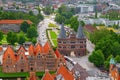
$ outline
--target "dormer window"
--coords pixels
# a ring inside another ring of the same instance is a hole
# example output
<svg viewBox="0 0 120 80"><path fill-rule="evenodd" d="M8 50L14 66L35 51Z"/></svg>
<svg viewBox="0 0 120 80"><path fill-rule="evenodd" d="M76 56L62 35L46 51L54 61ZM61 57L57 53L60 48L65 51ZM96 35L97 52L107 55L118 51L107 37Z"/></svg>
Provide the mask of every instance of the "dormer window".
<svg viewBox="0 0 120 80"><path fill-rule="evenodd" d="M20 58L23 59L23 56Z"/></svg>
<svg viewBox="0 0 120 80"><path fill-rule="evenodd" d="M10 55L8 53L8 58L10 58Z"/></svg>

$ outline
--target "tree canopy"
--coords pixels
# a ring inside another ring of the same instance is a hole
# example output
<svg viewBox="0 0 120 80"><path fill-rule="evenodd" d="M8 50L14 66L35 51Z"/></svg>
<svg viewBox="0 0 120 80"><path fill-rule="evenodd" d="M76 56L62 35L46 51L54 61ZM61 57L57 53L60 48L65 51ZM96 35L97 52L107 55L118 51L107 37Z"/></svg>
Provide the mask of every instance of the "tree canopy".
<svg viewBox="0 0 120 80"><path fill-rule="evenodd" d="M92 33L91 32L90 39L95 45L95 49L94 52L99 51L97 50L101 50L101 53L102 51L105 59L104 64L104 68L108 70L109 66L109 59L111 55L116 58L116 59L119 63L119 58L118 60L120 53L120 35L117 34L112 31L110 31L106 29L101 29L103 30L94 31L96 32ZM96 58L99 58L97 55ZM92 56L94 55L89 55ZM95 63L94 61L93 63Z"/></svg>
<svg viewBox="0 0 120 80"><path fill-rule="evenodd" d="M16 33L10 31L10 32L7 33L7 42L11 44L12 45L13 45L18 41L18 37Z"/></svg>
<svg viewBox="0 0 120 80"><path fill-rule="evenodd" d="M26 33L28 28L30 27L30 23L29 25L25 20L20 26L20 29L24 32Z"/></svg>
<svg viewBox="0 0 120 80"><path fill-rule="evenodd" d="M33 28L32 25L27 31L27 37L30 38L34 38L35 36L35 39L38 35L36 30L34 26Z"/></svg>
<svg viewBox="0 0 120 80"><path fill-rule="evenodd" d="M98 51L93 51L93 52L89 57L89 61L93 63L94 63L95 66L100 67L104 64L104 60L105 60L104 56L101 50L96 50Z"/></svg>

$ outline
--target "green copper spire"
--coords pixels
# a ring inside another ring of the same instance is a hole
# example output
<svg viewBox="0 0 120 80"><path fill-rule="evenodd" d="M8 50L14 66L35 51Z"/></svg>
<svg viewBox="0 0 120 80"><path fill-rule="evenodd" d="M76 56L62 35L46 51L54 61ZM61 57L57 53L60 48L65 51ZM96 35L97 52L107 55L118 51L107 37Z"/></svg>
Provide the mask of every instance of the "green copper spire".
<svg viewBox="0 0 120 80"><path fill-rule="evenodd" d="M110 60L110 64L115 64L115 62L114 58L111 58Z"/></svg>

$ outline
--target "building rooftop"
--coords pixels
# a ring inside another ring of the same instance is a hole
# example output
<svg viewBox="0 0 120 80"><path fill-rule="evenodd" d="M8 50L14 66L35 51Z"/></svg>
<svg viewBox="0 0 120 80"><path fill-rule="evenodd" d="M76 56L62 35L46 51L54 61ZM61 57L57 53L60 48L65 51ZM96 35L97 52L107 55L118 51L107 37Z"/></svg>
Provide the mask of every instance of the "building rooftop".
<svg viewBox="0 0 120 80"><path fill-rule="evenodd" d="M59 33L58 38L66 38L66 32L64 28L64 24L61 25L60 34Z"/></svg>
<svg viewBox="0 0 120 80"><path fill-rule="evenodd" d="M33 24L32 23L30 20L0 20L0 24L21 24L25 21L29 24Z"/></svg>
<svg viewBox="0 0 120 80"><path fill-rule="evenodd" d="M114 58L111 58L110 60L110 64L115 64L115 62Z"/></svg>
<svg viewBox="0 0 120 80"><path fill-rule="evenodd" d="M76 36L78 38L84 38L85 36L83 31L83 27L80 25L79 24L78 30Z"/></svg>

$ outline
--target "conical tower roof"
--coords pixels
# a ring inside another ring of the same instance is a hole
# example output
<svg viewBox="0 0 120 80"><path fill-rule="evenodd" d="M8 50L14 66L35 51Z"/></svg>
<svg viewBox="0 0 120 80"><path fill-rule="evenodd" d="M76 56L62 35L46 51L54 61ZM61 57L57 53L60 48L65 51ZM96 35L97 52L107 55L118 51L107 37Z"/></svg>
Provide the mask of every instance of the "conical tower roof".
<svg viewBox="0 0 120 80"><path fill-rule="evenodd" d="M77 38L84 38L85 36L83 31L83 27L80 25L79 25L77 34L76 35Z"/></svg>
<svg viewBox="0 0 120 80"><path fill-rule="evenodd" d="M66 32L64 28L64 24L61 25L60 34L59 33L58 38L66 38Z"/></svg>

